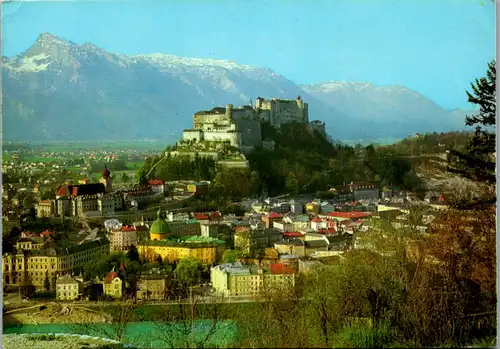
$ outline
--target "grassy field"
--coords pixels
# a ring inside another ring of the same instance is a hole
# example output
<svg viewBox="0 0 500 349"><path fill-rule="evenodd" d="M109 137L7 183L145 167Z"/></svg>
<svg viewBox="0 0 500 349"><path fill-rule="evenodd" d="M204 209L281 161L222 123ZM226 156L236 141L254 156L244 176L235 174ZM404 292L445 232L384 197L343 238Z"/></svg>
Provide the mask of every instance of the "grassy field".
<svg viewBox="0 0 500 349"><path fill-rule="evenodd" d="M118 149L143 150L145 149L157 151L162 151L170 142L163 140L128 140L106 141L98 140L100 141L83 141L61 142L30 142L29 144L23 143L15 143L13 142L8 145L11 147L17 144L22 145L27 145L32 149L38 149L50 152L63 152L81 150L107 150Z"/></svg>
<svg viewBox="0 0 500 349"><path fill-rule="evenodd" d="M60 159L53 157L49 157L31 156L23 156L22 158L24 162L37 163L44 163L59 162L60 160Z"/></svg>

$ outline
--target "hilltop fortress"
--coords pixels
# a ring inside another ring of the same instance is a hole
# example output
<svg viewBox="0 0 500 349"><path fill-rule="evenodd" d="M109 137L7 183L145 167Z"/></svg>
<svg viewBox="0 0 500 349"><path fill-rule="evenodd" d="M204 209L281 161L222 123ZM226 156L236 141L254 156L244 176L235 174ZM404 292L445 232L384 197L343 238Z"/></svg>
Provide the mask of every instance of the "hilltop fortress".
<svg viewBox="0 0 500 349"><path fill-rule="evenodd" d="M320 121L309 122L308 103L305 103L299 95L296 99L265 99L260 97L256 98L255 106L249 105L235 108L230 103L225 107L216 107L209 111L200 111L194 114L193 121L193 128L184 130L182 141L177 144L220 143L229 144L244 153L258 146L264 146L261 127L262 123L267 123L278 128L283 124L294 121L308 124L311 130L315 130L326 135L325 124Z"/></svg>

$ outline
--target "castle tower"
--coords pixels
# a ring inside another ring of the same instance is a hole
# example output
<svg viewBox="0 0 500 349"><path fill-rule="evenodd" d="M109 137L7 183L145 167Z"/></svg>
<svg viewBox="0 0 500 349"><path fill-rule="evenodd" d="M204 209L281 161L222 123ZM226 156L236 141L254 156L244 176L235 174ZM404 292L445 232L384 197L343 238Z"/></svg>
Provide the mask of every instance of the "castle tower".
<svg viewBox="0 0 500 349"><path fill-rule="evenodd" d="M232 113L233 105L231 104L227 104L226 107L226 113L225 113L228 119L231 120L232 118Z"/></svg>
<svg viewBox="0 0 500 349"><path fill-rule="evenodd" d="M110 171L108 169L106 165L105 168L102 172L101 175L100 183L104 184L107 193L112 191L112 180L110 175Z"/></svg>
<svg viewBox="0 0 500 349"><path fill-rule="evenodd" d="M257 109L261 109L262 107L262 103L264 100L263 98L259 97L257 97L255 105L256 110Z"/></svg>
<svg viewBox="0 0 500 349"><path fill-rule="evenodd" d="M300 95L299 95L296 100L298 108L302 118L303 122L309 122L308 110L308 106L306 102L305 104L304 102Z"/></svg>
<svg viewBox="0 0 500 349"><path fill-rule="evenodd" d="M304 107L304 103L300 95L299 95L296 100L297 102L297 106L301 109L305 108Z"/></svg>

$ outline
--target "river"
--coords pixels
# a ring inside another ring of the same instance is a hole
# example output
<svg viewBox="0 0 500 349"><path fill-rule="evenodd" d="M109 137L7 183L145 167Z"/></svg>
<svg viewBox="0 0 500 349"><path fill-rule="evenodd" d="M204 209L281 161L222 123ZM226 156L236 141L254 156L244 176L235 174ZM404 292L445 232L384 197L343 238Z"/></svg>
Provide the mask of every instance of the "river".
<svg viewBox="0 0 500 349"><path fill-rule="evenodd" d="M170 323L136 322L127 324L124 332L123 343L142 348L185 348L188 344L192 347L201 342L208 338L203 347L229 347L236 341L236 323L233 321L222 321L217 323L217 326L213 326L213 322L209 320L197 320L193 326L189 323ZM121 325L100 324L7 324L3 326L3 334L40 333L65 333L86 335L110 339L119 340L119 334L123 332Z"/></svg>

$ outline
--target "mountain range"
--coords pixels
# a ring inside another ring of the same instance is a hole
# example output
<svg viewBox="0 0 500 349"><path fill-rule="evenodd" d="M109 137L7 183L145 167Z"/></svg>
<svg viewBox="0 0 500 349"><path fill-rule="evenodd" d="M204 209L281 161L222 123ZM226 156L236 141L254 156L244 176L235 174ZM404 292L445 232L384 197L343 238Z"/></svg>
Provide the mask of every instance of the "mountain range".
<svg viewBox="0 0 500 349"><path fill-rule="evenodd" d="M2 57L3 138L7 140L68 140L158 138L174 141L180 136L182 129L191 127L193 114L200 110L207 110L230 103L236 106L247 104L259 96L267 98L296 98L299 94L309 105L310 120L317 119L326 122L329 134L335 139L342 140L404 137L417 132L440 132L463 129L465 115L475 113L470 110L445 110L431 100L403 86L376 86L370 83L334 81L311 85L298 85L271 69L255 67L222 60L186 58L168 54L144 54L133 56L111 53L90 43L80 45L44 32L29 49L14 57Z"/></svg>

